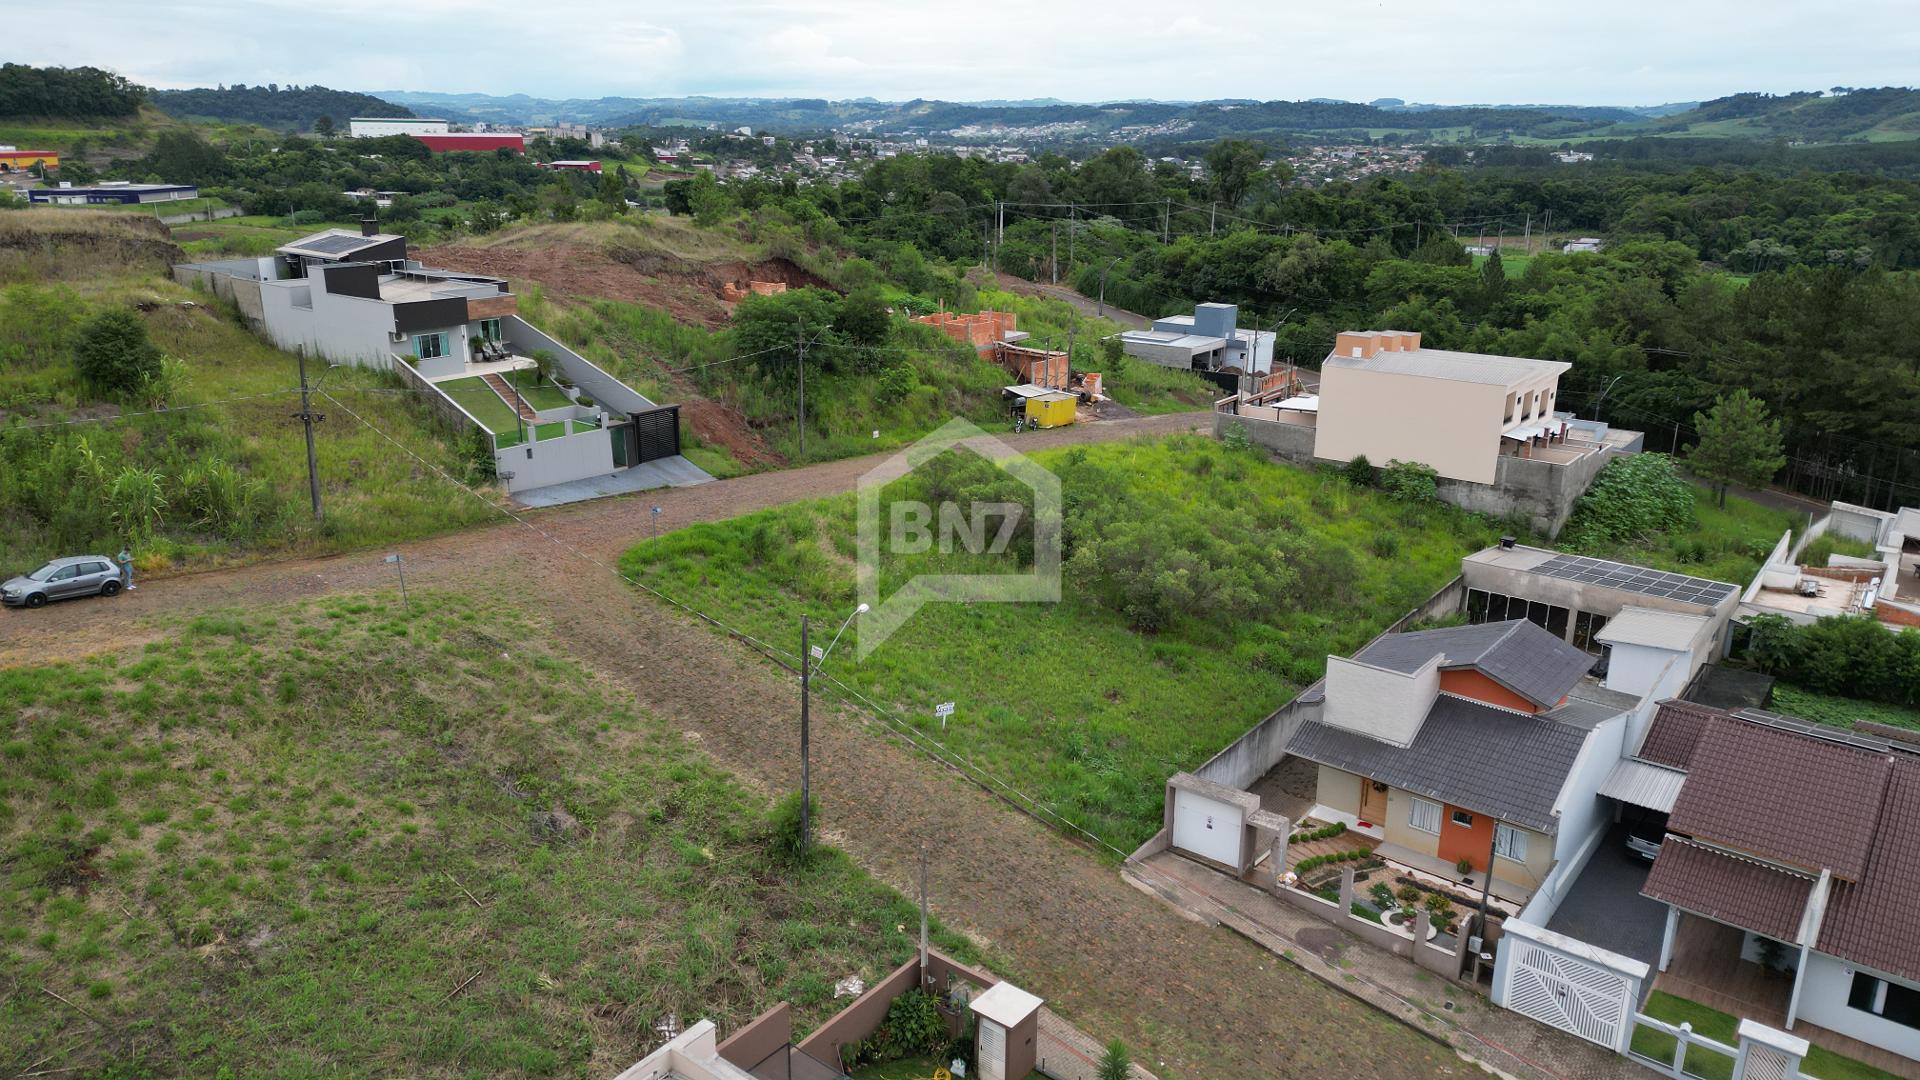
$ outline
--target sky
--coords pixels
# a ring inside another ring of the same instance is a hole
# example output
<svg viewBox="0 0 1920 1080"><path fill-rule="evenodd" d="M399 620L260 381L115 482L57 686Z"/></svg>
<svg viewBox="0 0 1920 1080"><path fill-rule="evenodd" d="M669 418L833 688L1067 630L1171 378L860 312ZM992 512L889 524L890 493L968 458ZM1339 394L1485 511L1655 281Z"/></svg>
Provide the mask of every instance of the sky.
<svg viewBox="0 0 1920 1080"><path fill-rule="evenodd" d="M1071 101L1336 98L1363 101L1384 97L1435 103L1657 104L1730 94L1920 83L1920 11L1913 0L1327 0L1182 0L1152 4L1131 0L796 0L668 4L631 0L62 0L51 17L41 0L0 0L0 61L107 67L144 84L167 88L246 83L570 97L695 95L967 100L1053 97Z"/></svg>

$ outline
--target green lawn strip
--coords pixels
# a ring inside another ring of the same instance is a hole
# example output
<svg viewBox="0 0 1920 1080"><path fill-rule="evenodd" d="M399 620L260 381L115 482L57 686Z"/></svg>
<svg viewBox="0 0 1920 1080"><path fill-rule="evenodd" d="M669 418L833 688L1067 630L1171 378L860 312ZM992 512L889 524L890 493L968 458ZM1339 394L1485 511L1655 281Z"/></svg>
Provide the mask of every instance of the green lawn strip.
<svg viewBox="0 0 1920 1080"><path fill-rule="evenodd" d="M494 389L477 375L436 383L436 387L462 406L466 411L495 434L517 433L521 424L518 415Z"/></svg>
<svg viewBox="0 0 1920 1080"><path fill-rule="evenodd" d="M1074 460L1099 470L1113 497L1143 499L1142 516L1231 503L1293 522L1318 565L1303 566L1296 600L1233 626L1181 617L1155 635L1136 631L1067 574L1060 603L931 603L874 652L856 662L852 629L825 669L888 707L916 730L940 741L1114 846L1128 851L1159 827L1165 776L1201 764L1321 674L1327 654L1347 654L1457 574L1459 557L1492 541L1497 532L1489 522L1441 506L1410 506L1317 472L1299 470L1194 437L1069 449L1034 455L1040 464L1059 469ZM817 638L831 633L854 607L854 499L845 495L682 529L630 549L621 564L626 573L761 639L797 652L799 615L812 614ZM944 725L931 715L935 704L956 701L957 711ZM1067 503L1102 494L1066 484ZM888 570L880 594L889 595L902 574Z"/></svg>
<svg viewBox="0 0 1920 1080"><path fill-rule="evenodd" d="M1783 713L1835 727L1850 728L1856 720L1862 720L1920 731L1920 707L1860 700L1805 689L1785 683L1775 683L1771 707Z"/></svg>
<svg viewBox="0 0 1920 1080"><path fill-rule="evenodd" d="M550 382L543 381L536 370L520 369L507 373L506 378L536 410L562 408L575 404L561 389Z"/></svg>
<svg viewBox="0 0 1920 1080"><path fill-rule="evenodd" d="M1738 1018L1696 1002L1660 991L1653 991L1643 1011L1648 1015L1671 1024L1689 1023L1693 1032L1732 1047L1738 1046ZM1814 1045L1802 1065L1802 1074L1824 1080L1894 1080L1894 1074ZM1689 1050L1685 1064L1686 1071L1705 1080L1726 1080L1732 1076L1733 1058L1696 1046ZM1672 1062L1676 1047L1675 1037L1643 1026L1636 1026L1631 1043L1634 1052L1664 1063Z"/></svg>
<svg viewBox="0 0 1920 1080"><path fill-rule="evenodd" d="M416 589L407 611L393 594L199 615L139 652L1 672L0 817L0 984L48 989L84 1006L86 1014L36 991L0 998L9 1060L93 1075L608 1075L651 1050L654 1026L669 1014L736 1027L782 999L794 1003L801 1032L836 1012L832 981L853 972L873 983L915 952L915 908L830 849L804 867L773 854L765 799L720 772L676 726L640 713L555 649L544 626L509 605ZM542 826L557 809L578 820L559 834ZM941 948L978 955L943 929Z"/></svg>
<svg viewBox="0 0 1920 1080"><path fill-rule="evenodd" d="M534 429L535 441L546 441L564 437L569 434L568 427L565 421L558 421L535 425Z"/></svg>

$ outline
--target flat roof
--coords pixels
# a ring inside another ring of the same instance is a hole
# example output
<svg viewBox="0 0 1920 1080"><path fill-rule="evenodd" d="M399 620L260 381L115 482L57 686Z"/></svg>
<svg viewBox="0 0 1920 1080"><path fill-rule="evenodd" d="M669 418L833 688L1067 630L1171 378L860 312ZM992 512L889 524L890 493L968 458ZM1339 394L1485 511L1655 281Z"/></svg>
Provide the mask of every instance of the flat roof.
<svg viewBox="0 0 1920 1080"><path fill-rule="evenodd" d="M1705 615L1695 615L1630 606L1611 619L1593 639L1608 644L1629 644L1679 651L1689 650L1701 629L1711 621Z"/></svg>
<svg viewBox="0 0 1920 1080"><path fill-rule="evenodd" d="M1382 372L1455 381L1505 386L1543 376L1563 374L1571 368L1571 363L1509 356L1421 348L1417 349L1380 352L1367 359L1330 353L1323 363L1323 369L1329 367Z"/></svg>
<svg viewBox="0 0 1920 1080"><path fill-rule="evenodd" d="M315 255L330 258L340 258L360 250L404 238L396 234L378 234L367 236L352 230L333 228L299 238L275 250L281 253Z"/></svg>
<svg viewBox="0 0 1920 1080"><path fill-rule="evenodd" d="M105 182L91 185L76 185L69 187L45 186L28 190L35 192L99 193L151 192L160 191L197 190L197 185L189 184L165 184L118 182Z"/></svg>
<svg viewBox="0 0 1920 1080"><path fill-rule="evenodd" d="M1011 1028L1024 1021L1043 1005L1042 999L1006 981L1001 981L970 1002L971 1011L1004 1027Z"/></svg>
<svg viewBox="0 0 1920 1080"><path fill-rule="evenodd" d="M1195 353L1223 348L1226 344L1226 339L1220 337L1151 330L1128 330L1121 333L1122 342L1133 342L1169 348L1187 349Z"/></svg>
<svg viewBox="0 0 1920 1080"><path fill-rule="evenodd" d="M1620 591L1665 598L1712 609L1728 598L1738 594L1739 588L1733 584L1661 571L1635 565L1518 545L1511 548L1491 547L1465 556L1462 562L1487 565L1571 582L1596 585Z"/></svg>

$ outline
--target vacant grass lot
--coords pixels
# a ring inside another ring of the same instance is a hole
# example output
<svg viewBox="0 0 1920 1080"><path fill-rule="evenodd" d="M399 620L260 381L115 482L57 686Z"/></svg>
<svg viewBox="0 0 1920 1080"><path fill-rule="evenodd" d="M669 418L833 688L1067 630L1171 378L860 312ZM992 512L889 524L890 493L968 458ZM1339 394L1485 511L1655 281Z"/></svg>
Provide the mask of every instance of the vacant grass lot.
<svg viewBox="0 0 1920 1080"><path fill-rule="evenodd" d="M1069 573L1058 604L938 603L924 608L875 652L856 664L851 630L825 669L1111 844L1129 850L1159 827L1164 777L1201 763L1321 674L1326 654L1350 652L1458 573L1459 557L1494 540L1493 525L1447 507L1405 505L1324 474L1287 467L1198 437L1077 448L1035 455L1040 464L1087 481L1064 483L1068 537L1075 535L1076 502L1097 498L1129 501L1138 520L1245 508L1303 542L1307 557L1266 556L1301 574L1292 598L1254 618L1219 621L1191 608L1156 633L1140 633ZM627 574L797 654L799 614L811 614L821 644L856 605L854 501L848 496L799 504L681 530L632 548L621 564ZM930 714L946 700L958 705L946 725Z"/></svg>
<svg viewBox="0 0 1920 1080"><path fill-rule="evenodd" d="M1777 711L1819 723L1849 729L1855 721L1867 721L1920 731L1920 707L1908 706L1843 697L1800 688L1786 683L1778 683L1774 686L1771 706Z"/></svg>
<svg viewBox="0 0 1920 1080"><path fill-rule="evenodd" d="M1730 493L1723 508L1715 505L1713 493L1696 487L1694 494L1696 521L1691 529L1656 535L1643 542L1626 543L1582 553L1730 583L1745 588L1783 533L1806 524L1799 515L1772 509Z"/></svg>
<svg viewBox="0 0 1920 1080"><path fill-rule="evenodd" d="M112 1076L609 1076L650 1050L667 1015L737 1025L782 998L795 1002L802 1030L832 1014L832 981L855 972L871 981L913 953L914 907L829 851L804 868L778 859L766 843L766 801L719 773L675 727L638 713L558 652L533 620L499 603L415 592L409 614L389 595L202 616L140 653L0 673L0 1058L0 1071ZM971 951L943 931L943 947Z"/></svg>

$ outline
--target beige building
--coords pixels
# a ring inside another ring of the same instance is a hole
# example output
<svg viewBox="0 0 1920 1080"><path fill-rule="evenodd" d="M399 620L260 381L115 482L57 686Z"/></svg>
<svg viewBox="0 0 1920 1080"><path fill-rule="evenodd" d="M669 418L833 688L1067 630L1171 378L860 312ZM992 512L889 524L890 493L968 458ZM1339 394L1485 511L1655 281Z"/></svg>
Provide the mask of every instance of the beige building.
<svg viewBox="0 0 1920 1080"><path fill-rule="evenodd" d="M1376 466L1395 460L1427 464L1444 478L1481 484L1495 483L1499 455L1549 452L1566 438L1566 424L1554 418L1559 379L1572 365L1562 362L1421 348L1419 333L1392 331L1343 332L1323 364L1316 411L1314 457L1343 462L1363 455Z"/></svg>

